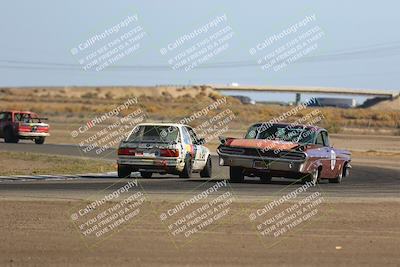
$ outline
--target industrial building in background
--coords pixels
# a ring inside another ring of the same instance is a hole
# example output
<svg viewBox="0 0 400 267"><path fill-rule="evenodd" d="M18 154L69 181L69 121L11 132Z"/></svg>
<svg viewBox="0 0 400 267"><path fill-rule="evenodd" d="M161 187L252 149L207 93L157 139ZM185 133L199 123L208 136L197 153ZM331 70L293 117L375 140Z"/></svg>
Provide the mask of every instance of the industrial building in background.
<svg viewBox="0 0 400 267"><path fill-rule="evenodd" d="M356 100L352 98L338 98L322 97L318 97L316 98L315 99L315 103L310 104L310 106L328 107L347 108L352 108L356 107Z"/></svg>

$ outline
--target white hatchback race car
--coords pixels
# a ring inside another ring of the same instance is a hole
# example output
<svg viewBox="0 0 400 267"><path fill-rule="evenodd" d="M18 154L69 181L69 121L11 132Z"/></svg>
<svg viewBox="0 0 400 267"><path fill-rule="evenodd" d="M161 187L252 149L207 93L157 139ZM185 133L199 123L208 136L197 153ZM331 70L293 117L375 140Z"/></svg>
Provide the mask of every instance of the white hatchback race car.
<svg viewBox="0 0 400 267"><path fill-rule="evenodd" d="M189 178L193 172L199 172L201 177L211 177L212 170L210 150L204 146L204 138L199 138L191 127L186 125L169 123L143 123L137 125L131 132L126 140L122 141L118 150L118 177L122 178L130 176L131 172L139 171L142 177L146 178L150 178L153 173L168 174L174 174L178 175L182 178Z"/></svg>

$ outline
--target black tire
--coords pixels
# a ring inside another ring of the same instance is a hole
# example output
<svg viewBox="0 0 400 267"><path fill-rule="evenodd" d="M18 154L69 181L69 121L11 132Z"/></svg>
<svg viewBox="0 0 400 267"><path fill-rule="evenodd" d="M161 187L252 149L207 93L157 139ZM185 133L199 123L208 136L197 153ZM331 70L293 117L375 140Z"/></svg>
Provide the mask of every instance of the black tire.
<svg viewBox="0 0 400 267"><path fill-rule="evenodd" d="M200 177L205 178L210 178L212 175L212 163L211 158L212 157L208 156L206 164L203 169L200 173Z"/></svg>
<svg viewBox="0 0 400 267"><path fill-rule="evenodd" d="M5 143L18 143L19 139L15 134L11 128L7 128L6 130L5 128L4 139Z"/></svg>
<svg viewBox="0 0 400 267"><path fill-rule="evenodd" d="M233 183L240 183L244 182L244 178L243 169L242 167L232 166L230 166L230 182Z"/></svg>
<svg viewBox="0 0 400 267"><path fill-rule="evenodd" d="M131 169L127 166L122 165L118 165L118 177L121 178L129 178L131 173Z"/></svg>
<svg viewBox="0 0 400 267"><path fill-rule="evenodd" d="M192 173L192 161L190 155L187 155L185 160L185 164L184 168L180 174L179 175L180 178L190 178Z"/></svg>
<svg viewBox="0 0 400 267"><path fill-rule="evenodd" d="M340 172L338 176L334 178L330 179L329 178L329 183L341 183L343 179L344 173L344 172L348 171L346 169L346 165L344 165L342 170Z"/></svg>
<svg viewBox="0 0 400 267"><path fill-rule="evenodd" d="M308 182L313 183L315 185L320 182L320 170L318 169L317 168L314 172L307 175L302 179L303 181L303 183Z"/></svg>
<svg viewBox="0 0 400 267"><path fill-rule="evenodd" d="M146 178L151 178L153 174L152 172L142 171L140 173L141 177Z"/></svg>
<svg viewBox="0 0 400 267"><path fill-rule="evenodd" d="M262 183L266 183L267 184L271 183L272 177L269 173L264 173L259 176Z"/></svg>
<svg viewBox="0 0 400 267"><path fill-rule="evenodd" d="M34 140L35 142L35 144L43 144L45 141L45 137L39 137Z"/></svg>

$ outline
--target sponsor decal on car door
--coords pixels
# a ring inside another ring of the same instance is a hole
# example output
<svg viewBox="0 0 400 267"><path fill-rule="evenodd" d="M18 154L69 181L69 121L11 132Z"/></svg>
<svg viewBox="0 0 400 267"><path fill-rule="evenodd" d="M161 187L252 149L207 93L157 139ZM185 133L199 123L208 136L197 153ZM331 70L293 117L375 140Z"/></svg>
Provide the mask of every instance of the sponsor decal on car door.
<svg viewBox="0 0 400 267"><path fill-rule="evenodd" d="M203 166L204 168L206 162L205 155L206 154L205 149L201 142L198 141L200 140L192 128L189 129L189 135L190 133L191 140L194 145L195 153L195 160L196 168L199 169L203 169Z"/></svg>

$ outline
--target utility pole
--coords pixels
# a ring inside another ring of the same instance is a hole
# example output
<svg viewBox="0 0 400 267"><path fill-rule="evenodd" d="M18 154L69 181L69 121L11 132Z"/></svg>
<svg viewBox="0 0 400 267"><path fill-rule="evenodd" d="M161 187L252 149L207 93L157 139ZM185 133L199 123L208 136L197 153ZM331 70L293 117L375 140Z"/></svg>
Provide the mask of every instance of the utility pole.
<svg viewBox="0 0 400 267"><path fill-rule="evenodd" d="M301 100L301 94L300 93L296 93L296 97L295 102L296 105L299 105Z"/></svg>

